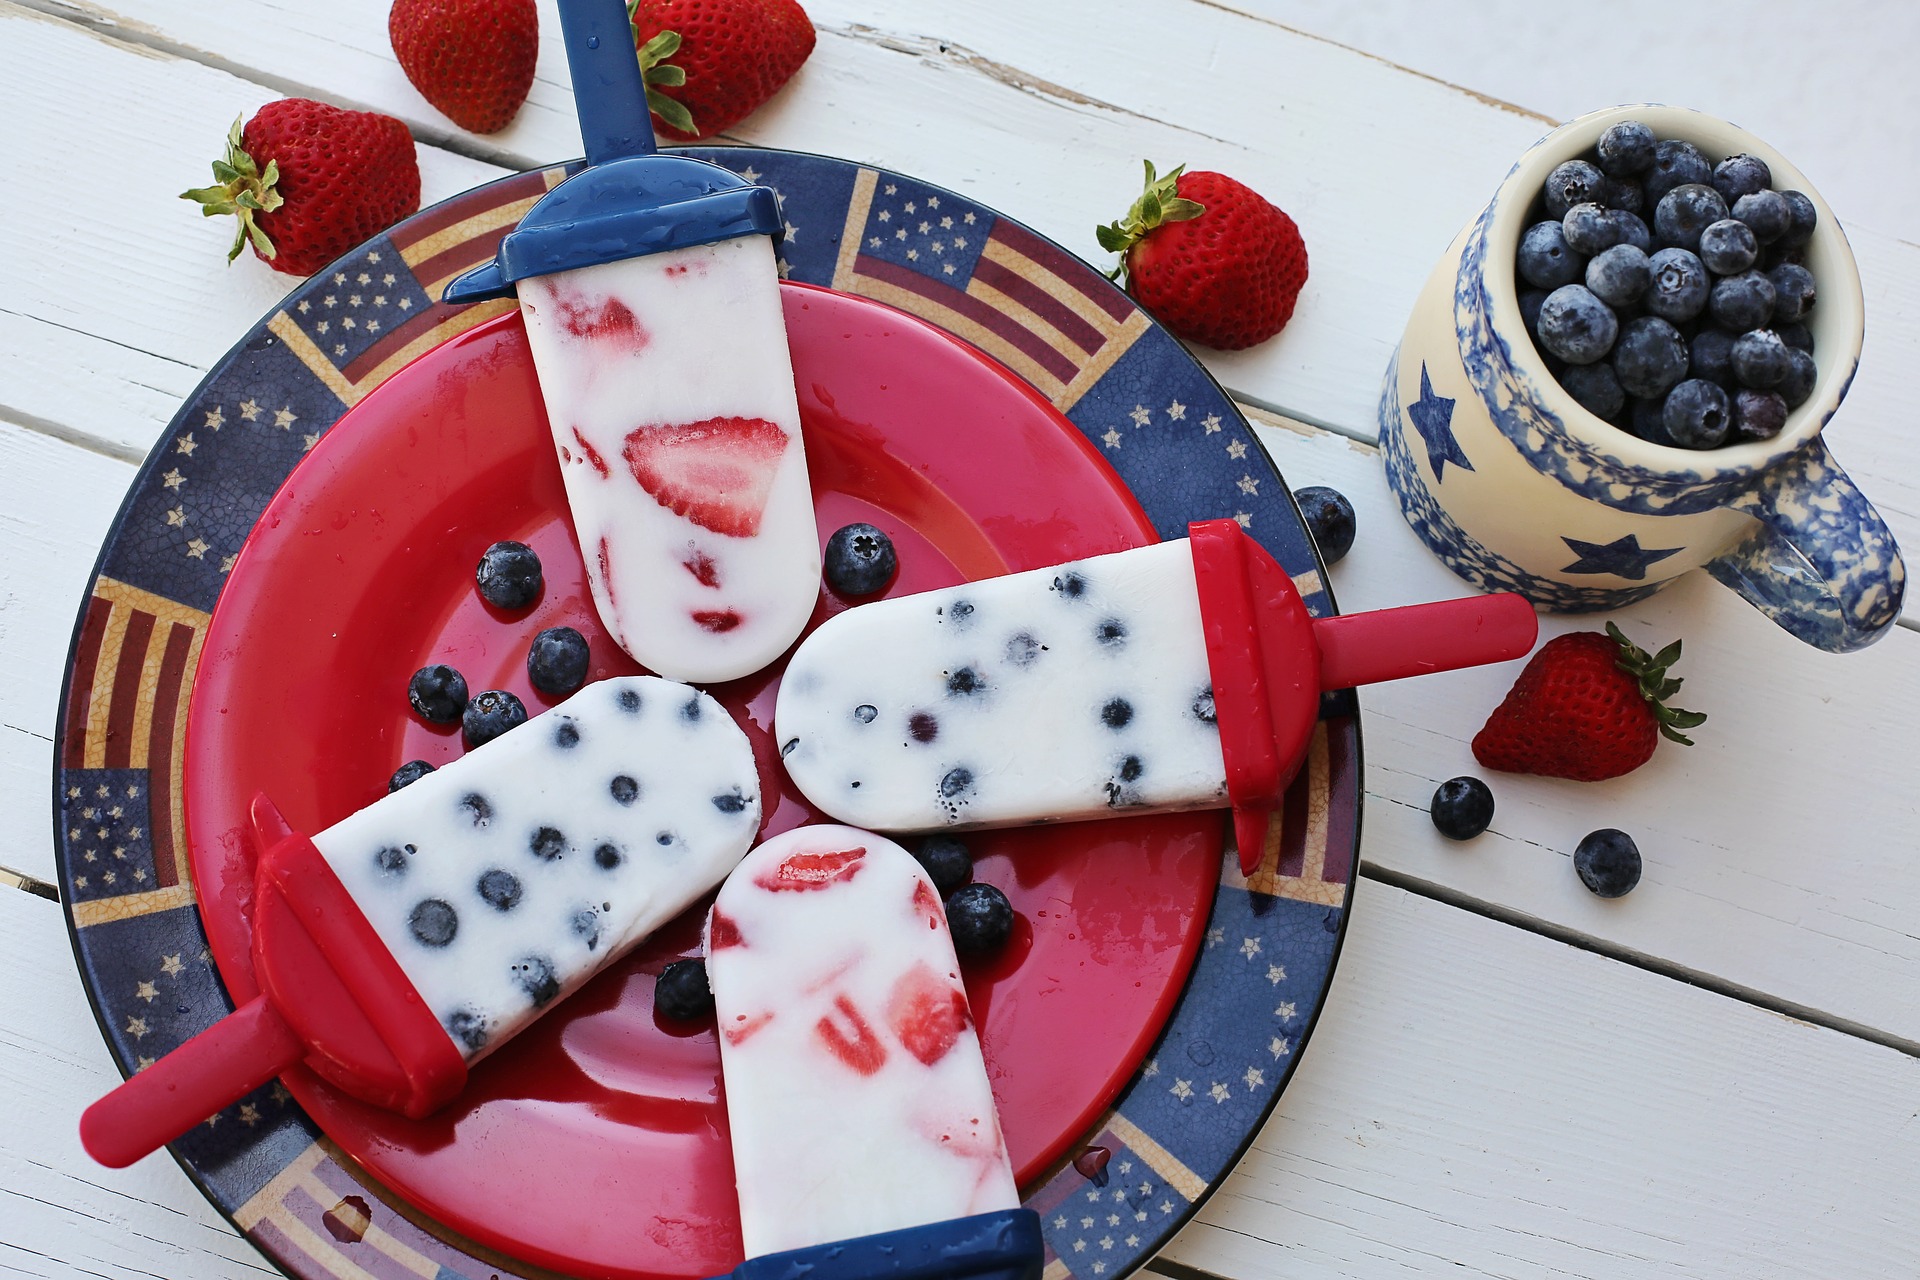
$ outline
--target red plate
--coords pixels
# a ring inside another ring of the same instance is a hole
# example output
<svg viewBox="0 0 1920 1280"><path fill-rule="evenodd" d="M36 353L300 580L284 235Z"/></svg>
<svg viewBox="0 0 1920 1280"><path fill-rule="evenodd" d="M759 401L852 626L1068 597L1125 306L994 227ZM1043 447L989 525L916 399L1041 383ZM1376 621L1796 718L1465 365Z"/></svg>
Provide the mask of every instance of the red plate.
<svg viewBox="0 0 1920 1280"><path fill-rule="evenodd" d="M249 958L250 851L241 835L249 796L265 789L299 829L316 832L380 797L391 770L415 757L439 764L462 752L457 729L427 725L408 712L404 686L417 667L442 660L460 668L472 689L509 688L536 713L555 701L532 690L524 669L527 642L544 626L573 625L590 640L594 680L640 670L607 637L594 612L523 330L516 314L476 328L402 370L339 421L289 478L255 526L214 612L191 701L184 774L186 817L202 914L223 977L236 1000L254 994ZM697 952L703 903L479 1065L458 1102L418 1123L354 1102L297 1068L286 1084L334 1142L421 1211L495 1249L572 1275L689 1278L727 1270L741 1257L728 1136L713 1032L655 1021L653 980L668 961ZM1150 543L1156 536L1130 494L1078 431L1029 386L967 344L881 304L791 283L783 292L820 533L863 519L893 534L903 568L889 594L903 594ZM1221 865L1222 820L1203 813L975 835L976 876L1005 889L1020 919L1007 953L967 974L1017 1178L1026 1185L1064 1156L1128 1080L1174 1004L1189 970ZM819 819L781 773L770 732L781 664L711 690L748 730L770 801L763 835ZM510 537L535 547L546 571L545 595L528 614L508 617L477 598L471 572L486 544ZM812 625L847 606L824 588Z"/></svg>

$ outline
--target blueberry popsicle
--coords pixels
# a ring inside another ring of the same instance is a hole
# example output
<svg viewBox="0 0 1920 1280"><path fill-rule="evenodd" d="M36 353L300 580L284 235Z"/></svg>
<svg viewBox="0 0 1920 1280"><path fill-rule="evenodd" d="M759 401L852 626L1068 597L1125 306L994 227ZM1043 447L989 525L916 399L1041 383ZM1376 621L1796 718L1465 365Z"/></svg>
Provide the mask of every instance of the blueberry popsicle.
<svg viewBox="0 0 1920 1280"><path fill-rule="evenodd" d="M1243 866L1251 871L1264 848L1267 817L1305 758L1322 691L1517 657L1530 650L1538 625L1531 607L1517 596L1488 596L1317 620L1310 618L1289 576L1229 519L1194 524L1188 538L852 608L824 623L792 654L778 695L775 727L786 770L810 801L835 819L882 831L1003 826L1210 807L1233 807Z"/></svg>
<svg viewBox="0 0 1920 1280"><path fill-rule="evenodd" d="M712 683L750 674L777 658L804 628L817 598L820 559L772 238L784 230L774 194L706 161L656 153L625 7L617 0L567 0L559 7L589 165L546 195L502 242L496 259L453 281L444 298L458 303L517 293L597 611L615 641L645 667L672 678Z"/></svg>
<svg viewBox="0 0 1920 1280"><path fill-rule="evenodd" d="M989 1234L1013 1252L1000 1265L1028 1257L1039 1268L1037 1227L1020 1203L939 894L911 854L887 839L848 827L821 825L794 829L759 846L730 874L709 914L706 943L746 1255L776 1274L801 1274L808 1259L792 1253L829 1245L836 1276L865 1274L847 1263L847 1246L877 1236L898 1253L926 1227L951 1252L951 1235ZM941 1274L977 1274L955 1267Z"/></svg>
<svg viewBox="0 0 1920 1280"><path fill-rule="evenodd" d="M752 846L761 813L757 772L747 737L718 703L697 689L651 676L594 683L548 711L311 837L294 834L262 798L255 801L256 867L253 957L261 995L94 1104L82 1119L82 1141L103 1164L128 1164L300 1060L349 1094L418 1117L451 1099L475 1063L719 882Z"/></svg>

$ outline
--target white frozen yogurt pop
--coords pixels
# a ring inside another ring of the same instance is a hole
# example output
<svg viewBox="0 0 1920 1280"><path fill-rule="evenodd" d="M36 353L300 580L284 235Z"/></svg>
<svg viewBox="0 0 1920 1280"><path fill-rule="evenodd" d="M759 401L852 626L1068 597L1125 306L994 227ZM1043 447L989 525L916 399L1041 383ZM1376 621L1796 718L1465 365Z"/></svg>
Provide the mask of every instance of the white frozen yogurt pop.
<svg viewBox="0 0 1920 1280"><path fill-rule="evenodd" d="M791 830L759 846L730 874L709 914L707 944L745 1249L749 1257L1018 1207L1019 1199L939 895L912 855L888 839L848 827L821 825Z"/></svg>
<svg viewBox="0 0 1920 1280"><path fill-rule="evenodd" d="M315 835L312 841L467 1061L483 1056L712 888L742 859L757 833L762 802L751 747L743 731L714 699L690 687L647 676L595 682L549 710Z"/></svg>

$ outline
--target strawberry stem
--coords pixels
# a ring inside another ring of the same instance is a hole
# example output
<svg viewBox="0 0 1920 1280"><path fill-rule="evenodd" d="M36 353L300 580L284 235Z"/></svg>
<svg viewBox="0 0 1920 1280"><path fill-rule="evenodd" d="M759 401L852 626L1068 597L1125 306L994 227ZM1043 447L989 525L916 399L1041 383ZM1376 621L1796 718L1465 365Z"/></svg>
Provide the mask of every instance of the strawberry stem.
<svg viewBox="0 0 1920 1280"><path fill-rule="evenodd" d="M665 123L681 133L698 136L699 131L688 108L654 87L678 88L686 84L686 72L681 66L659 65L679 51L683 39L676 31L664 30L638 46L638 53L649 110ZM627 11L635 40L639 40L641 0L628 0Z"/></svg>
<svg viewBox="0 0 1920 1280"><path fill-rule="evenodd" d="M249 241L263 258L272 260L278 251L256 221L254 214L273 211L281 206L284 200L274 188L279 176L277 161L269 160L264 172L244 149L242 120L237 115L228 133L224 156L212 162L213 175L219 185L182 192L181 198L200 203L204 217L235 215L239 222L227 257L230 265Z"/></svg>
<svg viewBox="0 0 1920 1280"><path fill-rule="evenodd" d="M1117 281L1127 266L1126 255L1132 246L1158 227L1167 223L1195 218L1205 211L1203 204L1177 196L1177 181L1185 169L1181 164L1163 176L1156 176L1154 163L1145 160L1145 187L1143 193L1130 208L1124 219L1096 227L1096 237L1104 250L1122 255L1122 260L1106 277Z"/></svg>
<svg viewBox="0 0 1920 1280"><path fill-rule="evenodd" d="M1616 666L1636 678L1642 695L1650 704L1662 736L1683 745L1694 744L1681 730L1696 728L1707 719L1705 714L1665 706L1665 700L1676 694L1683 682L1682 678L1670 677L1666 672L1681 655L1681 641L1676 640L1651 656L1630 641L1615 623L1609 622L1605 630L1622 651Z"/></svg>

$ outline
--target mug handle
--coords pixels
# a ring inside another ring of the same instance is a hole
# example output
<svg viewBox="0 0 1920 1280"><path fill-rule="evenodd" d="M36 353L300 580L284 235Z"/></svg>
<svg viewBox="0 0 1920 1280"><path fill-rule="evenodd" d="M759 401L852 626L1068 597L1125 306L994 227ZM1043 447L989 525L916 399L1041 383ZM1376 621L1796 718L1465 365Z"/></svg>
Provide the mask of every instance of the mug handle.
<svg viewBox="0 0 1920 1280"><path fill-rule="evenodd" d="M1882 519L1817 437L1768 472L1762 482L1728 505L1754 517L1760 524L1745 540L1705 566L1708 572L1800 640L1830 652L1850 652L1874 643L1899 616L1906 575L1898 546Z"/></svg>

